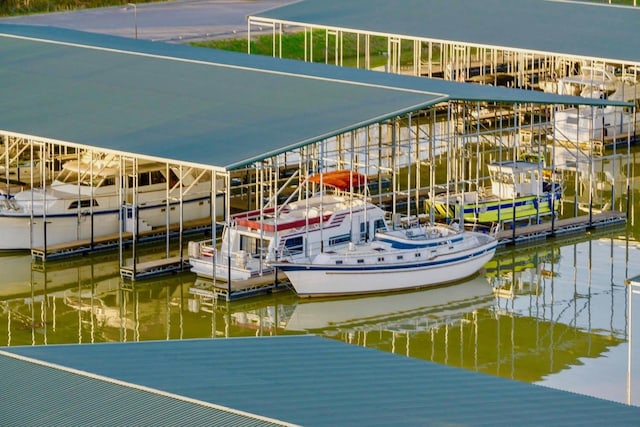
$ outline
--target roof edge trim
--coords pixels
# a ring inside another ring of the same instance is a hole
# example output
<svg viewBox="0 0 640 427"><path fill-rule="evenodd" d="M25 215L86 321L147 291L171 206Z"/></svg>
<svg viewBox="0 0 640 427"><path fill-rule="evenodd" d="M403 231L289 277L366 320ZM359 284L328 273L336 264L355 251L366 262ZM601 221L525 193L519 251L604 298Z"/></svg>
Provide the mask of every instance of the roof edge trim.
<svg viewBox="0 0 640 427"><path fill-rule="evenodd" d="M278 149L267 152L262 155L246 159L242 161L236 162L225 166L225 170L229 172L249 165L302 147L329 138L346 133L350 131L358 129L368 125L374 124L394 117L398 117L404 114L412 112L450 100L449 96L442 96L423 103L410 106L382 115L378 116L356 123L352 125L337 129L315 137L300 141Z"/></svg>

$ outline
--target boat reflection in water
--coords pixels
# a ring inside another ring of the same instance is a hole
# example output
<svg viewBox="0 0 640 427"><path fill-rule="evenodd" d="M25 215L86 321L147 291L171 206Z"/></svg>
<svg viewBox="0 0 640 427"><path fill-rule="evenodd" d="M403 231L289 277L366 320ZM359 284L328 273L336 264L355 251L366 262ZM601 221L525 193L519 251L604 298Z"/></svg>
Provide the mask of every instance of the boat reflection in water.
<svg viewBox="0 0 640 427"><path fill-rule="evenodd" d="M411 327L416 329L435 327L444 323L455 323L467 313L471 313L481 307L491 306L494 302L492 289L485 277L477 276L464 282L417 291L357 298L299 301L286 325L286 330L315 332L333 336L343 331L352 332L357 330L404 329Z"/></svg>
<svg viewBox="0 0 640 427"><path fill-rule="evenodd" d="M18 269L26 266L24 287L0 293L0 346L208 338L241 337L312 333L329 338L414 358L617 401L640 405L640 396L627 397L628 310L629 306L625 278L640 275L640 245L627 235L625 227L570 241L568 236L543 246L502 248L480 274L470 280L447 286L400 293L341 299L299 299L292 290L230 302L216 299L192 273L130 283L120 280L117 259L85 257L76 261L47 263L43 270L32 266L29 258L11 263Z"/></svg>
<svg viewBox="0 0 640 427"><path fill-rule="evenodd" d="M624 287L586 291L590 295L583 295L581 279L572 284L561 281L558 266L565 248L551 246L537 249L505 251L486 266L486 274L460 284L417 292L350 300L307 302L298 303L287 325L287 330L305 330L349 343L522 381L545 384L546 379L574 366L584 364L583 359L606 357L607 352L625 341L625 331L609 323L595 324L599 315L590 312L589 301L599 304L606 298L624 298ZM583 243L569 248L582 252ZM580 324L588 315L594 323ZM610 314L613 307L598 307ZM589 391L597 396L598 389Z"/></svg>

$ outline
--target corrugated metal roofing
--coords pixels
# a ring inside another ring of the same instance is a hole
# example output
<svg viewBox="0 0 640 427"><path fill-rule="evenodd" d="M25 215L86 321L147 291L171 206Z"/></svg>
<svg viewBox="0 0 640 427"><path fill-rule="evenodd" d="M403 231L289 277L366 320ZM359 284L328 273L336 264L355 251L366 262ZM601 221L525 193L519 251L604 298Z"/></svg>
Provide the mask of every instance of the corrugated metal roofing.
<svg viewBox="0 0 640 427"><path fill-rule="evenodd" d="M565 54L615 61L640 62L640 39L638 35L638 24L640 20L640 8L635 8L589 2L572 2L549 0L454 0L426 2L422 0L306 0L256 14L256 16L296 23L302 23L346 29L356 29L379 33L488 46L528 50L533 52Z"/></svg>
<svg viewBox="0 0 640 427"><path fill-rule="evenodd" d="M3 427L48 426L194 426L214 425L253 426L280 426L289 424L220 408L153 391L102 380L94 377L7 356L0 350L0 371L2 379L0 383L0 422Z"/></svg>
<svg viewBox="0 0 640 427"><path fill-rule="evenodd" d="M537 92L449 82L235 53L43 27L0 24L0 79L3 83L0 99L0 131L138 155L230 170L357 128L450 99L602 105L609 101L553 95Z"/></svg>
<svg viewBox="0 0 640 427"><path fill-rule="evenodd" d="M383 425L406 426L422 425L561 426L573 425L588 426L637 426L640 421L640 408L450 367L308 335L225 339L3 348L7 352L57 364L122 381L267 417L307 426ZM0 402L1 413L16 415L27 412L25 408L14 409L12 405L19 405L35 411L47 401L41 390L60 389L59 385L70 384L68 378L61 378L55 383L7 363L4 356L0 365L3 394L12 393L10 402ZM95 417L105 417L110 413L121 414L122 408L109 402L107 391L91 395ZM25 374L26 381L20 381L17 394L3 381L9 373L17 380L15 369ZM49 413L51 421L65 414L63 406ZM139 402L142 397L132 396L131 400Z"/></svg>

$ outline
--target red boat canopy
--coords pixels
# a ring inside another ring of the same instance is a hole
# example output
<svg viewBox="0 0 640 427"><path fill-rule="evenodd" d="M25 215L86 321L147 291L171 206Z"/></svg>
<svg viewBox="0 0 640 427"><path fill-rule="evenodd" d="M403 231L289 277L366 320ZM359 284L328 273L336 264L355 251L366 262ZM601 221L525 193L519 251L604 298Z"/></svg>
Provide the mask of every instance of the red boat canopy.
<svg viewBox="0 0 640 427"><path fill-rule="evenodd" d="M320 184L322 179L322 184L336 188L340 190L348 190L351 188L357 188L367 184L367 177L360 173L347 170L338 170L324 173L311 176L308 180L310 182Z"/></svg>

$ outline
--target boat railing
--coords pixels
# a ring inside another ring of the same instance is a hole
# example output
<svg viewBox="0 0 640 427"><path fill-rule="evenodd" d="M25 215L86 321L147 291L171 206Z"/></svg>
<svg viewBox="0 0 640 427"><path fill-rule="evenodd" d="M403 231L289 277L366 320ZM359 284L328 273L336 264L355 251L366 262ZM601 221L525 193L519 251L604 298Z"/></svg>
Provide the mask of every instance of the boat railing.
<svg viewBox="0 0 640 427"><path fill-rule="evenodd" d="M216 253L216 247L212 239L200 241L189 241L188 246L188 253L189 257L194 258L200 259L209 258L213 258Z"/></svg>

